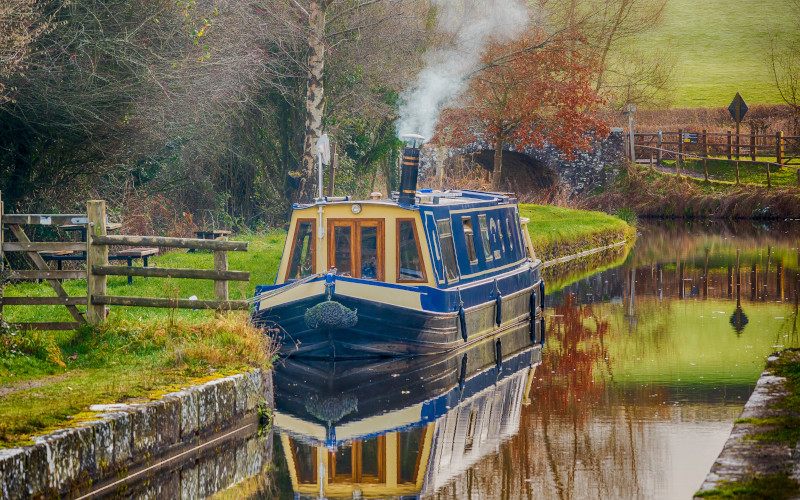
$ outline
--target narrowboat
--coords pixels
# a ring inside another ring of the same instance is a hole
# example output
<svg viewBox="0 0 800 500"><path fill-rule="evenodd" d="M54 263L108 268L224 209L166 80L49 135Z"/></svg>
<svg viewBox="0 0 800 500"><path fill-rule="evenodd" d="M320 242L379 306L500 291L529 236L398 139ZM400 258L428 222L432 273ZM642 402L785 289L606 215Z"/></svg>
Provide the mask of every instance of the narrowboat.
<svg viewBox="0 0 800 500"><path fill-rule="evenodd" d="M375 192L366 200L320 196L314 203L294 205L275 285L258 286L253 301L253 323L279 331L282 355L343 359L382 356L401 356L442 353L468 345L490 335L527 323L532 330L543 308L544 284L540 275L541 263L535 256L526 227L527 220L520 217L516 199L510 194L462 190L416 190L420 151L413 142L404 149L400 192L386 198Z"/></svg>
<svg viewBox="0 0 800 500"><path fill-rule="evenodd" d="M290 357L278 364L274 376L276 394L273 424L279 436L295 498L413 498L433 494L489 454L496 453L499 445L517 434L522 407L530 403L529 395L536 370L541 360L541 344L530 340L525 324L514 329L490 336L465 349L432 356L337 362Z"/></svg>

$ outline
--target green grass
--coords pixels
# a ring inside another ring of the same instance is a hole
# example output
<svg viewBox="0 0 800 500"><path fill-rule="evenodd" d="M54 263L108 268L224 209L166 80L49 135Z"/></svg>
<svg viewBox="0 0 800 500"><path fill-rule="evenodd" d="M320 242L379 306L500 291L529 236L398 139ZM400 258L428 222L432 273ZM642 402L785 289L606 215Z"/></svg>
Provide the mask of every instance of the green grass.
<svg viewBox="0 0 800 500"><path fill-rule="evenodd" d="M6 332L0 335L0 391L14 389L0 398L0 448L29 443L30 435L68 424L70 416L81 415L90 404L153 398L165 391L268 362L270 347L262 336L247 328L244 313L216 319L213 312L113 306L105 326L62 332ZM530 233L538 244L566 243L610 231L625 231L628 227L623 221L599 212L585 212L560 208L525 205L521 207L522 214L531 218ZM248 252L229 252L229 269L250 271L250 282L230 282L230 298L235 299L252 297L256 285L274 283L286 236L282 230L233 238L250 242ZM201 299L213 299L213 282L206 280L135 278L131 286L125 277L108 277L108 295L117 295L187 298L194 294ZM3 311L7 322L52 321L72 321L64 306L6 306ZM151 265L161 267L213 269L212 253L189 253L180 249L151 259ZM54 296L48 284L19 283L6 286L4 293L8 296ZM62 284L70 295L81 296L86 294L86 280L66 280Z"/></svg>
<svg viewBox="0 0 800 500"><path fill-rule="evenodd" d="M727 483L713 490L696 493L695 497L715 499L756 500L760 499L779 500L794 498L800 490L800 485L787 474L774 474L767 476L756 477L747 481Z"/></svg>
<svg viewBox="0 0 800 500"><path fill-rule="evenodd" d="M736 162L727 160L707 160L708 174L714 180L735 183L736 179ZM739 179L741 184L767 185L766 168L765 164L758 164L739 162ZM794 187L798 185L797 170L793 168L770 166L770 182L773 187ZM702 160L688 160L681 163L682 170L702 175L704 172ZM675 161L663 161L665 166L675 168Z"/></svg>
<svg viewBox="0 0 800 500"><path fill-rule="evenodd" d="M773 79L769 57L769 42L774 31L795 32L796 28L787 8L792 0L777 0L769 2L754 2L747 0L736 0L700 2L689 0L669 0L666 5L663 24L653 32L648 32L631 43L647 51L659 51L669 57L674 57L676 65L672 80L676 88L673 107L702 107L727 106L739 91L747 104L773 104L782 102Z"/></svg>
<svg viewBox="0 0 800 500"><path fill-rule="evenodd" d="M106 326L63 332L8 332L0 336L0 390L10 388L17 389L0 398L0 448L28 443L29 436L65 424L69 416L79 414L91 404L152 397L167 389L201 382L208 377L238 371L268 362L270 347L263 337L246 328L246 313L241 313L218 319L209 311L178 310L125 307L112 307ZM250 271L250 282L230 282L230 296L234 299L253 296L255 285L273 283L286 234L280 230L260 235L249 235L239 238L249 241L249 252L229 252L229 269ZM109 294L116 295L213 298L213 282L206 280L151 279L135 278L133 285L128 285L126 277L109 277ZM11 322L36 321L71 321L65 307L54 306L5 306L5 320ZM213 269L213 254L174 251L152 259L152 266ZM3 292L8 296L52 296L55 292L46 284L21 283L7 286ZM80 296L86 293L85 280L66 280L63 285L70 295Z"/></svg>
<svg viewBox="0 0 800 500"><path fill-rule="evenodd" d="M532 205L520 205L520 216L531 218L528 227L532 243L536 250L556 244L572 242L583 240L591 240L602 235L607 235L611 233L623 235L630 231L628 224L620 218L602 212L577 210L560 207Z"/></svg>

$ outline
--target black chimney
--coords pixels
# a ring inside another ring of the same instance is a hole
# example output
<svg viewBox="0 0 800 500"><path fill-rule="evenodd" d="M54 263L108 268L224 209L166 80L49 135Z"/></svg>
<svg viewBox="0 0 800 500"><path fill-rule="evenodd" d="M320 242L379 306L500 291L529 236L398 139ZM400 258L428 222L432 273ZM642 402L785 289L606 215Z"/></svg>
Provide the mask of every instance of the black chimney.
<svg viewBox="0 0 800 500"><path fill-rule="evenodd" d="M415 196L418 176L420 149L411 145L404 148L401 174L400 195L399 193L398 203L404 205L415 205Z"/></svg>

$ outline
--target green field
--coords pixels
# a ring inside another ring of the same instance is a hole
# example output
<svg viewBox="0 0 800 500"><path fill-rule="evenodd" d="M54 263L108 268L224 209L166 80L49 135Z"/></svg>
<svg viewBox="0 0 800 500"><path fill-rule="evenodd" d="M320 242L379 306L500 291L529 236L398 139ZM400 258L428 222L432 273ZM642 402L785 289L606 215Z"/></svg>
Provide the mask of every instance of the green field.
<svg viewBox="0 0 800 500"><path fill-rule="evenodd" d="M675 87L673 107L699 107L728 106L736 92L740 92L748 104L773 104L782 102L772 76L769 54L771 38L775 32L790 32L798 29L788 12L789 0L775 0L768 2L755 2L744 0L710 1L668 0L662 25L635 42L644 49L658 50L675 58L676 65L672 80Z"/></svg>

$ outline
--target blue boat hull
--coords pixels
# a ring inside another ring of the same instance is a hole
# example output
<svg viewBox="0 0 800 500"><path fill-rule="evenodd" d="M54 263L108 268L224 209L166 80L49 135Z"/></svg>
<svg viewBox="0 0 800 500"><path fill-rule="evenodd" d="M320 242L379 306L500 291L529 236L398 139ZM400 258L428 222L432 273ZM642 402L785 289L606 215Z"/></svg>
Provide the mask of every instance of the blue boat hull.
<svg viewBox="0 0 800 500"><path fill-rule="evenodd" d="M354 327L344 328L310 328L305 319L306 311L328 298L323 294L307 297L254 313L253 320L256 325L276 329L281 345L280 353L285 356L344 359L389 356L405 356L442 353L473 344L488 336L529 324L532 342L541 342L541 280L533 285L503 296L500 301L494 299L455 311L446 313L412 309L365 299L336 294L331 298L357 314L358 320Z"/></svg>

